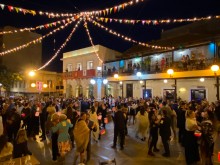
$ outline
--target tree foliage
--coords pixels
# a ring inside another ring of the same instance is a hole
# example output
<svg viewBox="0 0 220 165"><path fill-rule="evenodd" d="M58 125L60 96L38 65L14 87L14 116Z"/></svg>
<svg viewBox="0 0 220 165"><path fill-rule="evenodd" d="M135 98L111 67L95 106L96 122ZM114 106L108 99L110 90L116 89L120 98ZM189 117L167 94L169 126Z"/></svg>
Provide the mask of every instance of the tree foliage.
<svg viewBox="0 0 220 165"><path fill-rule="evenodd" d="M10 71L6 66L2 65L0 65L0 83L1 83L3 88L5 88L6 92L10 92L10 89L12 85L15 81L19 81L23 80L23 78L21 74L19 73Z"/></svg>

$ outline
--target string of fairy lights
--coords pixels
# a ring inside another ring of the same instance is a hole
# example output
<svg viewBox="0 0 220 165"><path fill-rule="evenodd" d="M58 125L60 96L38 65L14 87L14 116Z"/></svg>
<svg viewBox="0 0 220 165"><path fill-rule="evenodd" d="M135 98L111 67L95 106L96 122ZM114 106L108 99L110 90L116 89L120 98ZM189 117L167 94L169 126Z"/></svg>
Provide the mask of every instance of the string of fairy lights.
<svg viewBox="0 0 220 165"><path fill-rule="evenodd" d="M111 7L100 10L88 11L77 13L57 13L41 11L27 9L13 6L4 4L0 4L0 6L2 10L6 10L6 9L10 12L16 11L15 12L17 13L30 14L34 16L37 15L46 16L50 18L67 17L77 16L82 15L107 15L112 13L113 12L115 13L120 11L121 9L125 9L126 7L134 5L144 1L145 0L130 0L130 1Z"/></svg>
<svg viewBox="0 0 220 165"><path fill-rule="evenodd" d="M60 26L60 24L64 24L65 26L65 23L70 21L70 20L74 21L76 20L73 16L72 18L68 18L54 22L49 23L42 25L41 25L34 27L28 27L19 29L13 30L4 31L0 32L0 35L6 34L10 34L15 33L29 31L27 32L38 30L45 29L45 28L47 29L52 27L56 27L59 23Z"/></svg>
<svg viewBox="0 0 220 165"><path fill-rule="evenodd" d="M173 47L164 47L156 45L152 45L138 41L135 40L127 36L121 34L101 24L95 21L90 18L86 19L91 22L94 25L104 30L109 33L118 37L125 40L125 41L132 42L139 45L152 48L154 49L158 49L171 50L175 48Z"/></svg>
<svg viewBox="0 0 220 165"><path fill-rule="evenodd" d="M70 20L64 25L60 26L60 27L55 29L52 31L51 31L45 35L31 41L27 43L20 46L18 46L14 48L6 50L7 51L0 52L0 56L4 56L4 55L18 51L27 47L33 44L40 43L44 38L48 37L61 30L65 28L74 21Z"/></svg>
<svg viewBox="0 0 220 165"><path fill-rule="evenodd" d="M57 57L60 52L66 45L70 40L72 37L73 33L74 33L81 22L81 20L80 18L78 22L77 20L77 22L73 29L69 35L66 39L65 41L56 52L52 57L51 59L47 61L44 65L38 68L37 71L44 69L46 67Z"/></svg>
<svg viewBox="0 0 220 165"><path fill-rule="evenodd" d="M219 19L220 16L197 17L191 18L167 19L145 19L141 20L120 18L122 19L107 17L104 16L118 12L122 9L124 9L128 7L145 1L146 0L130 0L130 1L111 7L100 10L87 11L75 13L57 13L41 11L25 9L23 8L11 6L3 4L0 4L0 9L5 10L12 12L27 14L45 16L49 18L54 18L67 17L67 18L49 23L41 25L34 27L28 27L14 30L4 31L0 31L0 35L10 34L20 32L29 31L27 32L38 30L51 28L60 25L59 27L51 31L45 35L29 42L20 46L1 52L0 53L0 57L14 52L19 51L33 44L40 43L42 40L58 31L62 30L72 23L78 20L75 26L63 44L59 48L53 56L42 66L35 70L36 71L43 69L49 65L58 55L60 52L66 45L69 41L79 25L83 18L84 22L84 26L86 30L89 40L99 61L103 64L103 62L95 48L88 26L87 21L88 21L93 25L100 28L113 35L126 41L131 42L136 44L154 49L158 49L171 50L175 47L164 47L157 45L153 45L135 40L103 25L99 22L107 23L111 23L113 22L118 23L137 24L139 23L145 25L155 25L172 23L193 22L198 21L202 21L214 19ZM65 24L62 27L61 24Z"/></svg>
<svg viewBox="0 0 220 165"><path fill-rule="evenodd" d="M97 21L101 21L106 23L110 23L114 22L118 23L135 24L140 23L144 25L151 25L149 24L156 25L160 24L177 23L190 22L201 21L213 19L220 19L220 16L215 16L201 17L187 18L171 19L152 19L142 20L126 19L109 18L107 17L93 17L92 15L92 18L95 18Z"/></svg>
<svg viewBox="0 0 220 165"><path fill-rule="evenodd" d="M88 28L87 22L84 20L84 26L86 30L88 36L91 44L96 55L98 59L101 63L103 63L103 59L102 61L101 59L95 48L95 46L93 42L92 38L90 34L90 32Z"/></svg>

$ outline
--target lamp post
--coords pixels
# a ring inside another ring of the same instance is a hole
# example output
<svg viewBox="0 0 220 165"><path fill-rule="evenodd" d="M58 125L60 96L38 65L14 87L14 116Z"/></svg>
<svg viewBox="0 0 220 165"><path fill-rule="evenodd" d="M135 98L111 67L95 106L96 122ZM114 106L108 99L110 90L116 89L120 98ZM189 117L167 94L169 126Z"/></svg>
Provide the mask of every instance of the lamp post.
<svg viewBox="0 0 220 165"><path fill-rule="evenodd" d="M114 74L114 78L118 81L117 82L119 82L120 85L120 89L122 90L122 99L123 97L123 84L121 80L120 83L119 80L119 75L118 74Z"/></svg>
<svg viewBox="0 0 220 165"><path fill-rule="evenodd" d="M218 101L219 99L219 79L217 73L218 69L219 71L219 66L217 65L213 65L212 64L211 69L214 73L214 75L216 79L216 84L215 85L217 89L216 93L216 97Z"/></svg>
<svg viewBox="0 0 220 165"><path fill-rule="evenodd" d="M103 80L104 88L104 94L106 97L107 93L107 86L108 80L106 79Z"/></svg>
<svg viewBox="0 0 220 165"><path fill-rule="evenodd" d="M177 98L177 92L176 88L177 86L177 82L175 78L174 81L174 100L178 99ZM170 76L170 78L173 78L174 70L172 69L168 69L167 72L167 74L171 75Z"/></svg>

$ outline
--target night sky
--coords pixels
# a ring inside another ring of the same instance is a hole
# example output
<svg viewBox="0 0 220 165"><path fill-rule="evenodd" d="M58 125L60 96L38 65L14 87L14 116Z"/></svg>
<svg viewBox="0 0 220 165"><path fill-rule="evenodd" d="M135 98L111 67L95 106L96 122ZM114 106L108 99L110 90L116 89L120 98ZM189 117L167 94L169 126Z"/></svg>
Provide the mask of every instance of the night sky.
<svg viewBox="0 0 220 165"><path fill-rule="evenodd" d="M162 19L185 18L202 17L220 15L220 0L145 0L145 1L133 6L128 7L124 10L121 9L120 12L106 16L107 17L116 18L139 19ZM76 13L80 11L87 11L103 9L107 7L111 7L130 0L1 0L0 3L28 9L39 10L51 12L61 12L65 13L67 12ZM136 40L144 42L155 40L160 38L161 31L170 29L187 24L185 23L180 23L160 25L125 24L113 23L107 23L99 22L115 30ZM50 19L45 16L39 16L23 15L22 13L10 12L7 10L0 10L0 26L13 26L18 28L31 27L48 23L55 21L59 19ZM99 44L116 50L122 52L130 48L133 44L111 35L97 27L95 27L89 22L88 25L94 44ZM58 56L45 70L62 72L62 61L60 61L63 52L70 51L86 47L91 46L84 28L82 24L73 35L72 39L64 49ZM54 55L54 47L57 50L69 34L74 25L72 25L61 32L59 32L43 41L43 64ZM35 32L44 35L53 29L51 28ZM56 44L54 46L54 39L56 40Z"/></svg>

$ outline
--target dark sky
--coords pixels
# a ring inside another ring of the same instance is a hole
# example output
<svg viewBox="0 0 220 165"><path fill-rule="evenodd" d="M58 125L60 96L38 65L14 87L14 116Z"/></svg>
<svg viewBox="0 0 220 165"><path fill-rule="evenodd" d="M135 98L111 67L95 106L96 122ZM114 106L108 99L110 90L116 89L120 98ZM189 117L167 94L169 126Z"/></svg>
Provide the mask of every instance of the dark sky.
<svg viewBox="0 0 220 165"><path fill-rule="evenodd" d="M196 17L220 15L220 0L146 0L143 2L129 7L124 10L120 10L120 12L105 17L135 19L164 19ZM113 6L130 1L128 0L1 0L0 3L30 9L52 12L67 12L76 13L80 11L95 10ZM146 25L138 24L134 25L130 24L108 23L101 23L121 33L139 41L145 42L158 39L160 38L161 31L184 25L184 23L169 24L163 25ZM8 12L8 10L2 11L0 8L0 27L9 25L20 28L25 27L32 27L55 21L56 19L50 19L44 16L35 16L19 14L15 12ZM64 49L58 56L45 70L57 71L62 72L62 63L59 58L62 58L62 53L86 47L91 46L84 28L82 24L73 35L72 39ZM89 23L88 25L94 42L94 44L100 44L105 46L122 52L134 45L111 35ZM53 40L56 39L55 49L57 50L69 34L73 26L72 24L70 27L48 38L43 41L43 64L54 55L54 45ZM37 32L43 35L47 33L52 29L45 29Z"/></svg>

